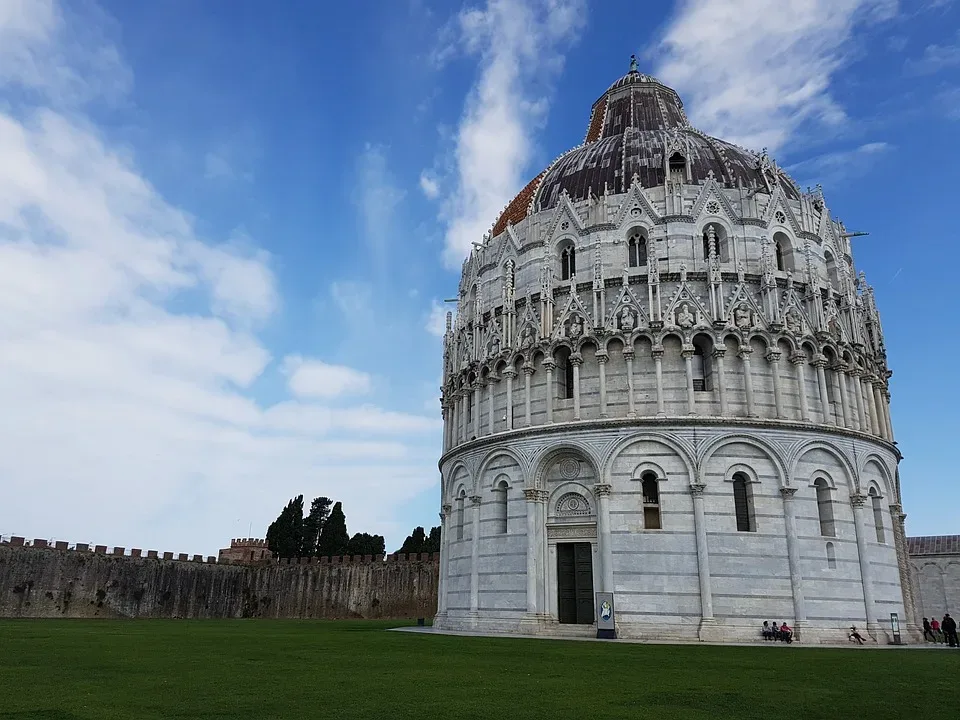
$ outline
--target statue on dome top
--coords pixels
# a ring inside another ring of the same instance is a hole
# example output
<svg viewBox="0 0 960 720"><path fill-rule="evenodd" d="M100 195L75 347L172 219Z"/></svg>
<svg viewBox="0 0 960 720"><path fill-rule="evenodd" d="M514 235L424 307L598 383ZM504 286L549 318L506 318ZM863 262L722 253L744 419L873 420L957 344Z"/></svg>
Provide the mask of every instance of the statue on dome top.
<svg viewBox="0 0 960 720"><path fill-rule="evenodd" d="M630 60L630 72L638 72L638 62L635 55L631 55Z"/></svg>

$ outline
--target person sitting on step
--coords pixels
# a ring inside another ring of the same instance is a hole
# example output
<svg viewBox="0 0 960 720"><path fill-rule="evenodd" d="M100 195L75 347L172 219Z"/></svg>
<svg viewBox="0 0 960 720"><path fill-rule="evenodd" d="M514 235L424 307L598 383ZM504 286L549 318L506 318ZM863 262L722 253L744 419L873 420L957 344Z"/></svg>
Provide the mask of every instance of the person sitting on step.
<svg viewBox="0 0 960 720"><path fill-rule="evenodd" d="M860 645L864 645L864 639L857 631L855 626L851 626L851 629L848 638L851 641L856 641Z"/></svg>

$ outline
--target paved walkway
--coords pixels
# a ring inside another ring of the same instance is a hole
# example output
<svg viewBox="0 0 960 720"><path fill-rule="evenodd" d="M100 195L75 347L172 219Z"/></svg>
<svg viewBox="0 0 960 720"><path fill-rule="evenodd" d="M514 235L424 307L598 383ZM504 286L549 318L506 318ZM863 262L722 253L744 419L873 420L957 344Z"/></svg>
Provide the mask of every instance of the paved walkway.
<svg viewBox="0 0 960 720"><path fill-rule="evenodd" d="M774 642L759 639L755 642L714 642L662 640L650 639L625 638L614 640L599 639L591 636L569 636L479 632L475 631L460 631L436 629L431 626L407 626L390 629L395 631L425 634L477 637L515 638L545 640L565 640L576 641L685 646L696 645L751 647L802 647L813 648L893 650L952 650L948 646L926 642L922 645L916 644L906 645L882 645L870 643L860 646L852 642L831 644L818 643L807 645L800 641L792 643Z"/></svg>

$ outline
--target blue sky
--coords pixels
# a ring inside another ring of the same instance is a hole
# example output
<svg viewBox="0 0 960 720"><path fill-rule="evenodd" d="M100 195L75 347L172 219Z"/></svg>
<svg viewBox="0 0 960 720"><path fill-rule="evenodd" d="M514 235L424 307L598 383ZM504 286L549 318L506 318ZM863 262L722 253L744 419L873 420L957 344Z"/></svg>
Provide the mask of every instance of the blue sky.
<svg viewBox="0 0 960 720"><path fill-rule="evenodd" d="M259 535L294 493L342 499L350 531L380 532L393 550L413 526L437 523L442 299L455 295L460 260L515 192L555 157L582 140L591 104L637 54L643 68L679 90L697 127L755 149L766 146L803 186L822 182L829 207L851 229L872 233L855 241L856 262L876 288L892 368L893 422L904 459L900 472L910 534L960 533L960 491L952 453L960 396L949 372L955 352L953 205L960 150L960 3L955 0L710 0L661 4L614 0L491 0L464 5L428 0L369 0L352 4L231 0L164 2L0 0L0 362L0 533L209 554L235 536Z"/></svg>

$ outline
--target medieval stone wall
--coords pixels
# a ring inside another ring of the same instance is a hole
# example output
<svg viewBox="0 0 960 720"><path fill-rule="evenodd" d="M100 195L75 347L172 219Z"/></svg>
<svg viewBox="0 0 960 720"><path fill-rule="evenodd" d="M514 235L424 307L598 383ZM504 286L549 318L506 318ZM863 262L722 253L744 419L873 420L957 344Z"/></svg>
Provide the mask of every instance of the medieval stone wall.
<svg viewBox="0 0 960 720"><path fill-rule="evenodd" d="M214 562L212 557L205 562L198 556L192 561L125 555L121 547L118 554L90 551L44 547L0 544L0 617L143 618L412 618L432 615L437 608L438 555L390 556L386 559L346 558L303 559L298 563L268 563L246 566Z"/></svg>

